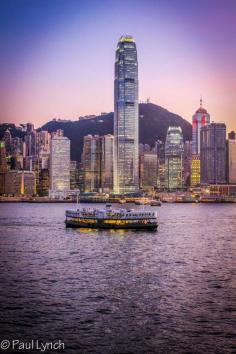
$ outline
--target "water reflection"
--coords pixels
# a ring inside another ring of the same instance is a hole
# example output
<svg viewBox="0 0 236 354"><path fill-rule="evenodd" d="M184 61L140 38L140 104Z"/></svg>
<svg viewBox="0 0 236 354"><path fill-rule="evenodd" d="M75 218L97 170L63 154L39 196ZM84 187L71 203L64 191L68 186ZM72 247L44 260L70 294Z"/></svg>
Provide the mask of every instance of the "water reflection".
<svg viewBox="0 0 236 354"><path fill-rule="evenodd" d="M119 230L69 229L64 226L64 211L71 207L64 205L0 204L1 239L0 280L2 285L0 291L1 315L0 332L2 337L31 339L39 337L43 340L64 339L66 347L65 353L214 353L233 353L234 347L236 301L235 297L236 205L183 205L165 204L158 209L159 229L155 232Z"/></svg>

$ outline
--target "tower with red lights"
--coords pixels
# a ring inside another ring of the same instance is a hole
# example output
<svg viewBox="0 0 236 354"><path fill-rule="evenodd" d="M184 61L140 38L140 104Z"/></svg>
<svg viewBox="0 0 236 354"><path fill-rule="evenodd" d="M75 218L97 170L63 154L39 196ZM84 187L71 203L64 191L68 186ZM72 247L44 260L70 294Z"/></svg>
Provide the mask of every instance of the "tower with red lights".
<svg viewBox="0 0 236 354"><path fill-rule="evenodd" d="M192 119L192 154L195 155L200 155L200 132L202 127L206 125L210 124L210 116L206 109L205 110L202 106L202 97L200 100L200 107L193 116Z"/></svg>

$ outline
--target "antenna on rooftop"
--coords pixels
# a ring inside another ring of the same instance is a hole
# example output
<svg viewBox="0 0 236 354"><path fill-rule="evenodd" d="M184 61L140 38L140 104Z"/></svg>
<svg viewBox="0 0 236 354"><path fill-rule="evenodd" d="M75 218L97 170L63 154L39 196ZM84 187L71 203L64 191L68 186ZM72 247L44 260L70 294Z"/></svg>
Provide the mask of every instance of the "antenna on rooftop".
<svg viewBox="0 0 236 354"><path fill-rule="evenodd" d="M202 93L200 96L200 106L202 109L202 100L203 102L202 97Z"/></svg>

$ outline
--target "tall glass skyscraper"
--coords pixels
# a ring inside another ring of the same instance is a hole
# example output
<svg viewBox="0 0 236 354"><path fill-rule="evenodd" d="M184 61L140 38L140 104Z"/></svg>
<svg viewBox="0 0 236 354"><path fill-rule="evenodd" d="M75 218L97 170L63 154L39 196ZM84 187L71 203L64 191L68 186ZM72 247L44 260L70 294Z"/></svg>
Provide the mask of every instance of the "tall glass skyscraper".
<svg viewBox="0 0 236 354"><path fill-rule="evenodd" d="M113 181L114 183L114 193L123 194L137 191L139 187L138 158L138 127L139 123L138 104L138 68L136 44L132 36L122 36L119 40L116 51L115 68L114 95L114 167Z"/></svg>
<svg viewBox="0 0 236 354"><path fill-rule="evenodd" d="M166 139L165 150L165 160L166 182L166 188L169 190L174 190L183 188L183 159L184 149L183 136L181 127L176 127L172 126L168 128Z"/></svg>

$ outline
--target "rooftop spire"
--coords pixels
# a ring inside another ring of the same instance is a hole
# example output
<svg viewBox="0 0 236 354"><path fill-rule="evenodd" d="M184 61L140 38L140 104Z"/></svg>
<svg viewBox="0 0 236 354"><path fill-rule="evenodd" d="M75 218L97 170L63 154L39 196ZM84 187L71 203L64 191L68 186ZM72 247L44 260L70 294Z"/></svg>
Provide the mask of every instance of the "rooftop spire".
<svg viewBox="0 0 236 354"><path fill-rule="evenodd" d="M200 106L202 109L202 95L200 95Z"/></svg>

